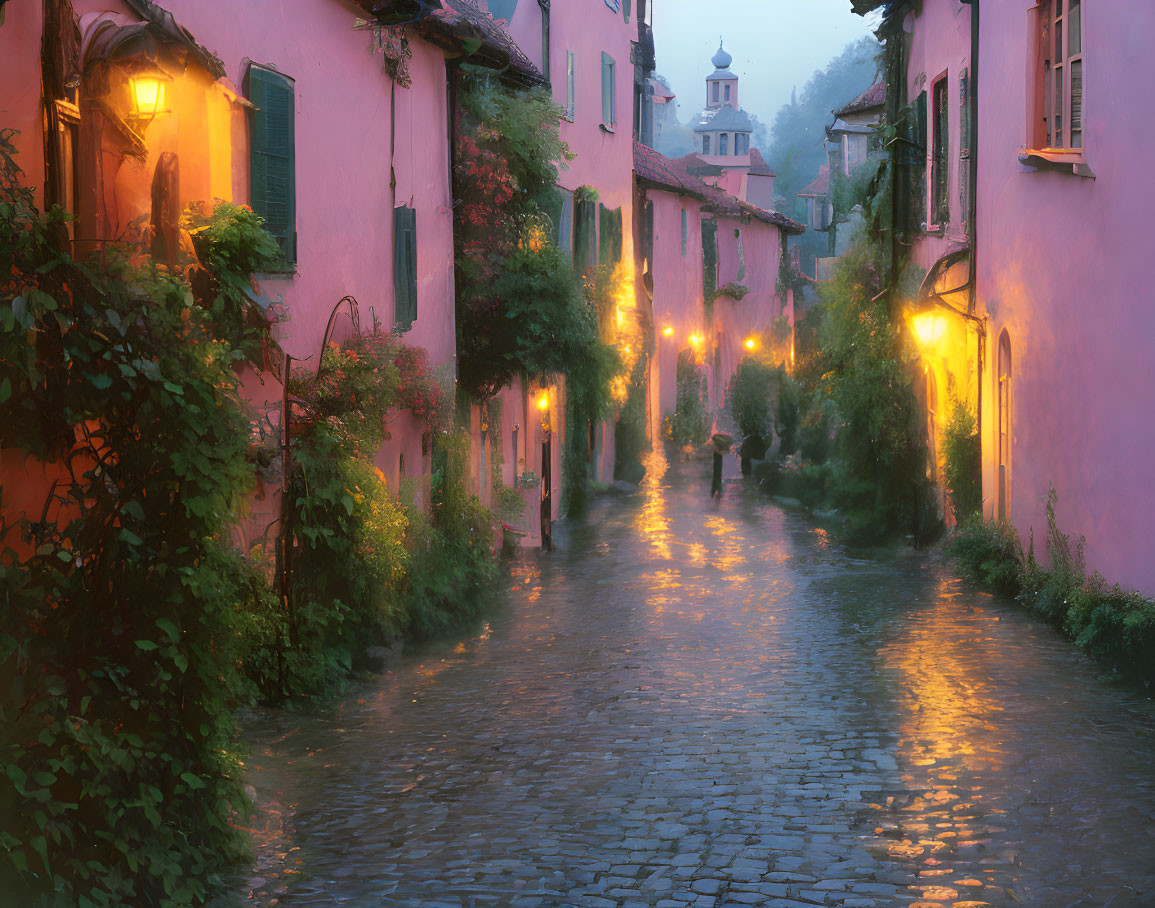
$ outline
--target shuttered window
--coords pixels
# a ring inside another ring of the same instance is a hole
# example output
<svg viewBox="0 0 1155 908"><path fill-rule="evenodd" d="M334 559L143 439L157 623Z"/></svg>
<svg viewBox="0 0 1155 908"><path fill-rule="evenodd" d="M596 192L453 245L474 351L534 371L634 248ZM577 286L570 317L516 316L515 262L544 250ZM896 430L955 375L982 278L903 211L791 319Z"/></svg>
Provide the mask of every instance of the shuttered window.
<svg viewBox="0 0 1155 908"><path fill-rule="evenodd" d="M932 100L933 114L932 124L933 128L931 166L932 216L936 224L942 226L948 224L950 219L948 153L949 155L948 118L949 113L948 98L948 80L945 76L934 83Z"/></svg>
<svg viewBox="0 0 1155 908"><path fill-rule="evenodd" d="M567 67L567 101L566 105L565 118L573 123L575 116L575 101L576 97L575 76L575 60L573 52L567 51L566 55Z"/></svg>
<svg viewBox="0 0 1155 908"><path fill-rule="evenodd" d="M255 109L250 110L250 204L254 211L264 218L266 227L279 244L287 261L295 262L297 257L295 219L295 184L294 81L283 74L251 64L244 79L244 93Z"/></svg>
<svg viewBox="0 0 1155 908"><path fill-rule="evenodd" d="M603 51L602 56L602 122L609 127L615 123L615 60Z"/></svg>
<svg viewBox="0 0 1155 908"><path fill-rule="evenodd" d="M595 201L578 199L574 205L573 262L576 270L582 270L595 264L597 220L597 209Z"/></svg>
<svg viewBox="0 0 1155 908"><path fill-rule="evenodd" d="M717 288L717 273L718 259L717 236L717 223L712 219L702 218L701 225L703 260L703 295L708 298Z"/></svg>
<svg viewBox="0 0 1155 908"><path fill-rule="evenodd" d="M623 227L622 208L610 209L603 205L599 205L600 219L600 229L598 263L602 265L616 265L621 261L622 253L622 241Z"/></svg>
<svg viewBox="0 0 1155 908"><path fill-rule="evenodd" d="M417 318L417 276L416 213L415 209L403 206L394 209L394 230L393 253L394 275L394 325L404 329L408 329Z"/></svg>
<svg viewBox="0 0 1155 908"><path fill-rule="evenodd" d="M688 213L686 209L682 209L681 214L681 253L683 257L687 254L688 237Z"/></svg>

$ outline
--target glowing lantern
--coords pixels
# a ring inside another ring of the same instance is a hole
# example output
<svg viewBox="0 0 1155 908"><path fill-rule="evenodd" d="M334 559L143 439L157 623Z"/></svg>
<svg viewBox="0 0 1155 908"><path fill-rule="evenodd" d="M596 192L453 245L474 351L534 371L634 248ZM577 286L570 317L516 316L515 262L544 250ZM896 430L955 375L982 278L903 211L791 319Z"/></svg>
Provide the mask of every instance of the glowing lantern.
<svg viewBox="0 0 1155 908"><path fill-rule="evenodd" d="M539 411L548 411L550 403L548 391L543 391L537 399L536 406Z"/></svg>
<svg viewBox="0 0 1155 908"><path fill-rule="evenodd" d="M943 316L932 311L918 314L913 317L911 322L914 334L920 345L924 348L933 346L941 339L946 327L946 322Z"/></svg>
<svg viewBox="0 0 1155 908"><path fill-rule="evenodd" d="M744 341L744 345L747 350L752 351L756 350L757 342L754 337L749 337Z"/></svg>
<svg viewBox="0 0 1155 908"><path fill-rule="evenodd" d="M127 118L144 127L159 114L165 113L165 83L172 80L165 72L154 65L146 64L129 77L129 99L130 109Z"/></svg>
<svg viewBox="0 0 1155 908"><path fill-rule="evenodd" d="M689 340L690 344L694 347L700 346L703 342L703 338L699 333L695 333L689 336Z"/></svg>
<svg viewBox="0 0 1155 908"><path fill-rule="evenodd" d="M662 331L663 336L668 337L672 336L674 333L674 329L669 326L665 326Z"/></svg>

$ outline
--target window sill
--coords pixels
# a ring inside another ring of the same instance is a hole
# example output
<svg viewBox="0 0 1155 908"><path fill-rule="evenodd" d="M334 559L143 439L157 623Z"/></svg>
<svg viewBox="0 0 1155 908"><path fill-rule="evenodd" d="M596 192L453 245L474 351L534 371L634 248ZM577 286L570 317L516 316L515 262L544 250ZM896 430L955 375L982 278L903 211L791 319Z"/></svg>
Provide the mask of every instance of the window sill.
<svg viewBox="0 0 1155 908"><path fill-rule="evenodd" d="M284 262L282 266L275 266L267 270L256 273L252 276L258 280L292 279L297 275L297 269L295 263Z"/></svg>
<svg viewBox="0 0 1155 908"><path fill-rule="evenodd" d="M606 133L611 134L615 134L614 124L608 124L604 122L599 124L600 130Z"/></svg>
<svg viewBox="0 0 1155 908"><path fill-rule="evenodd" d="M1017 157L1021 164L1032 167L1038 170L1066 173L1095 180L1096 176L1087 163L1082 152L1059 149L1041 149L1021 148Z"/></svg>

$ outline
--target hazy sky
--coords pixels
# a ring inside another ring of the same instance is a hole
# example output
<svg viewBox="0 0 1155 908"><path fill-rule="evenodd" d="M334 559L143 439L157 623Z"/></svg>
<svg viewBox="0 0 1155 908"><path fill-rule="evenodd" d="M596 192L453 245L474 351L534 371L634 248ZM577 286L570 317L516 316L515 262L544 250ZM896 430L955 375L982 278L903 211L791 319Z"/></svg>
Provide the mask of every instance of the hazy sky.
<svg viewBox="0 0 1155 908"><path fill-rule="evenodd" d="M741 78L739 99L741 106L771 128L778 109L789 100L794 85L800 90L815 70L822 68L850 42L872 33L878 23L876 14L863 18L852 13L850 0L652 0L658 73L669 79L679 104L679 118L686 123L692 114L705 106L705 77L713 71L710 61L722 36L726 50L735 58L730 69Z"/></svg>

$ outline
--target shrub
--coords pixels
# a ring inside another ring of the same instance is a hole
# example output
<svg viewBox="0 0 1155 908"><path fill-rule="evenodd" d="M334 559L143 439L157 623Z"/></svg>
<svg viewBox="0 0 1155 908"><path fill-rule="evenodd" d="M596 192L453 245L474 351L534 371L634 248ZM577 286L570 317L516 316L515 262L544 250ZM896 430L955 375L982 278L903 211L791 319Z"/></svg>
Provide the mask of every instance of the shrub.
<svg viewBox="0 0 1155 908"><path fill-rule="evenodd" d="M783 375L781 370L753 356L747 356L742 359L730 381L728 393L732 415L737 425L739 433L744 436L756 436L769 441L774 431L774 413L777 409Z"/></svg>
<svg viewBox="0 0 1155 908"><path fill-rule="evenodd" d="M948 550L964 577L1010 596L1018 595L1024 579L1024 559L1020 540L1014 527L1008 523L985 523L979 515L974 515L959 525L948 545Z"/></svg>
<svg viewBox="0 0 1155 908"><path fill-rule="evenodd" d="M975 415L965 403L952 395L950 415L944 428L942 441L943 477L957 522L961 522L980 512L982 503L980 439Z"/></svg>
<svg viewBox="0 0 1155 908"><path fill-rule="evenodd" d="M679 354L676 370L676 399L675 412L666 416L664 420L664 436L679 447L700 445L704 443L709 432L704 403L704 379L698 367L692 350L686 349Z"/></svg>

